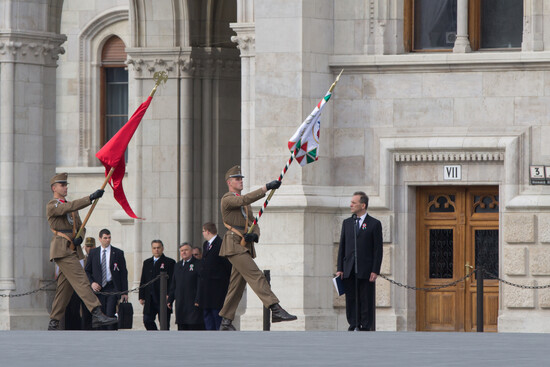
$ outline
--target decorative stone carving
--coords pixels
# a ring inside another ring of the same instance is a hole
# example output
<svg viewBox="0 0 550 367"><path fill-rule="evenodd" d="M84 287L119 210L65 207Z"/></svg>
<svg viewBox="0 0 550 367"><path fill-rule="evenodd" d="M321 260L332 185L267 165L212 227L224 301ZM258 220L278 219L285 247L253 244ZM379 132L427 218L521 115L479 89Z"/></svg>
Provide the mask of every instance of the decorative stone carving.
<svg viewBox="0 0 550 367"><path fill-rule="evenodd" d="M409 152L411 153L402 152L398 153L394 153L394 158L396 162L436 162L459 161L504 161L504 152Z"/></svg>
<svg viewBox="0 0 550 367"><path fill-rule="evenodd" d="M13 59L22 62L34 64L55 65L60 55L65 53L65 49L60 44L65 41L65 37L57 37L57 43L46 40L38 40L30 42L10 40L0 40L0 61L8 59Z"/></svg>
<svg viewBox="0 0 550 367"><path fill-rule="evenodd" d="M232 42L237 43L237 47L241 52L241 57L250 57L255 56L255 23L231 23L230 26L237 34L237 36L232 36L231 39Z"/></svg>

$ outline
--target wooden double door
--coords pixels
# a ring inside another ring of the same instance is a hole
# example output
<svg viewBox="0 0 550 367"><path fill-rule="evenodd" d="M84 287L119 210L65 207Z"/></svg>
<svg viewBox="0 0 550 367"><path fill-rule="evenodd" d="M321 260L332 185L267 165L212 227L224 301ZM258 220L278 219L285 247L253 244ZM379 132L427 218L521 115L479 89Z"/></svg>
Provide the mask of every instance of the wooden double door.
<svg viewBox="0 0 550 367"><path fill-rule="evenodd" d="M499 200L498 187L492 186L465 187L457 186L447 187L421 187L417 189L417 286L430 288L450 283L463 277L479 264L495 275L499 275L499 245L498 236ZM416 297L417 315L417 331L476 331L476 275L449 287L435 290L417 291ZM497 280L486 277L484 284L484 331L497 331L499 285Z"/></svg>

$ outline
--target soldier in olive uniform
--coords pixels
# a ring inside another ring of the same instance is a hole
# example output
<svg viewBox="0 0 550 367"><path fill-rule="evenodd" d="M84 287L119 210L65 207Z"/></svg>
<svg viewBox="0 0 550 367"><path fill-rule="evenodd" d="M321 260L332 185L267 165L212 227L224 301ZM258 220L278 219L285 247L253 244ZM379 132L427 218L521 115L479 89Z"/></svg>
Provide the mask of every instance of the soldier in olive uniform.
<svg viewBox="0 0 550 367"><path fill-rule="evenodd" d="M281 182L276 180L268 183L260 188L245 195L240 196L243 188L243 177L240 166L234 166L228 170L225 176L229 191L221 198L221 213L224 224L228 229L223 239L219 255L227 257L232 265L232 270L228 290L223 307L219 314L222 318L220 330L236 330L231 321L235 318L235 313L247 283L258 296L266 308L270 308L272 312L272 322L276 322L296 320L297 317L288 313L279 305L279 301L273 292L263 273L254 262L255 255L254 242L259 242L260 228L256 225L251 233L247 233L249 227L253 222L254 216L250 204L264 197L268 190L280 188Z"/></svg>
<svg viewBox="0 0 550 367"><path fill-rule="evenodd" d="M105 316L101 310L101 304L92 290L88 279L80 261L84 256L80 245L83 243L84 230L81 237L75 238L77 232L82 223L77 211L86 207L103 195L104 190L98 190L92 194L71 202L65 200L68 191L67 182L68 173L60 173L51 178L50 183L54 198L47 204L46 211L47 218L53 235L50 246L50 261L54 261L59 268L56 292L52 305L48 330L59 330L59 321L63 316L74 290L92 314L92 323L94 327L113 324L117 322L117 318Z"/></svg>

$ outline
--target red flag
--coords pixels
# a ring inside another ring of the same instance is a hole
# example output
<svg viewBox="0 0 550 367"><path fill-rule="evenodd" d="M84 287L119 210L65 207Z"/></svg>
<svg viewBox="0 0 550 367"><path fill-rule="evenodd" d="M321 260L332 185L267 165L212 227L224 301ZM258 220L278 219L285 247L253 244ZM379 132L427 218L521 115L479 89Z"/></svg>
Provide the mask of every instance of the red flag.
<svg viewBox="0 0 550 367"><path fill-rule="evenodd" d="M129 216L133 218L139 219L131 208L127 200L123 189L122 182L125 172L125 159L124 154L133 135L140 123L146 111L150 104L152 97L150 96L146 101L141 104L128 121L95 155L102 163L105 167L106 171L106 177L113 166L115 169L109 183L113 189L114 193L114 197Z"/></svg>

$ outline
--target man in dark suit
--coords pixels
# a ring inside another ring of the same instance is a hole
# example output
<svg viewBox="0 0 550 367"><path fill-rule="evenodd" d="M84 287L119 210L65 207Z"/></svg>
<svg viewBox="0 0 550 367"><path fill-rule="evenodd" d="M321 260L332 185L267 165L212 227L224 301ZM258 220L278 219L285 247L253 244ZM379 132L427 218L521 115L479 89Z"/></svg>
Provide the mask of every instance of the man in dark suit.
<svg viewBox="0 0 550 367"><path fill-rule="evenodd" d="M178 326L178 330L204 330L202 311L198 303L198 297L199 277L201 265L201 261L192 256L192 249L191 245L187 243L183 243L179 248L181 260L175 265L169 295L167 302L169 308L172 308L172 302L176 301L175 309L176 323Z"/></svg>
<svg viewBox="0 0 550 367"><path fill-rule="evenodd" d="M167 324L169 330L171 310L166 306L166 299L161 302L160 297L160 281L156 281L152 284L142 288L142 286L157 277L161 271L166 271L168 275L167 289L170 289L175 260L167 257L163 254L164 248L163 244L161 240L153 240L151 244L153 256L147 259L143 262L139 293L139 303L144 306L143 313L143 319L144 325L147 330L158 330L155 320L158 314L160 318L160 306L167 308Z"/></svg>
<svg viewBox="0 0 550 367"><path fill-rule="evenodd" d="M343 221L337 263L337 273L343 280L346 298L346 316L350 326L348 330L353 330L357 327L363 331L373 330L374 312L374 298L375 282L380 271L382 260L383 245L382 236L382 227L380 221L367 214L368 202L368 196L363 192L354 192L350 206L353 216ZM358 282L359 314L360 320L356 320L356 277ZM355 266L355 239L357 247L357 270Z"/></svg>
<svg viewBox="0 0 550 367"><path fill-rule="evenodd" d="M202 232L205 241L203 245L203 255L200 276L200 283L199 304L203 311L204 322L206 330L219 330L222 319L219 314L224 302L227 293L232 266L230 262L224 257L219 256L222 240L217 234L217 229L214 223L208 222L203 225Z"/></svg>
<svg viewBox="0 0 550 367"><path fill-rule="evenodd" d="M111 245L111 232L107 229L102 229L99 233L99 240L102 246L91 250L88 256L85 269L91 284L92 289L96 292L128 292L128 274L124 255L123 251ZM119 298L123 302L127 302L128 298L127 293L121 296L113 295L98 294L98 298L102 305L102 310L106 315L115 317L116 308ZM113 330L117 329L116 325L109 325L108 329Z"/></svg>

